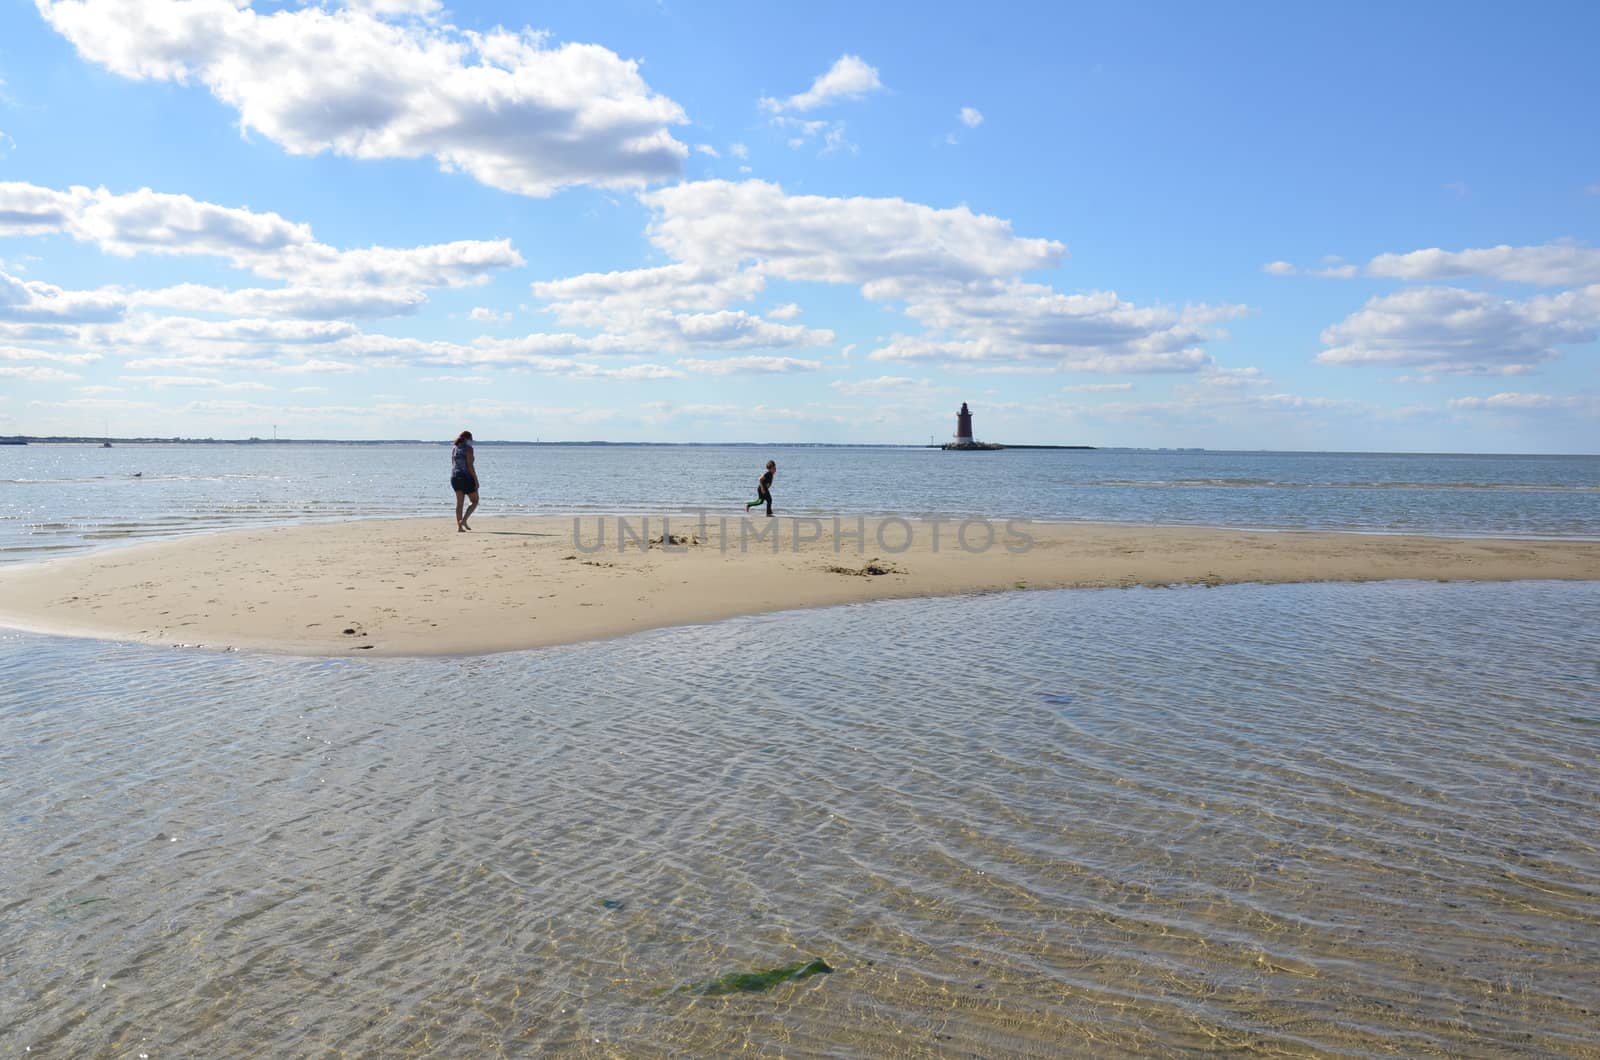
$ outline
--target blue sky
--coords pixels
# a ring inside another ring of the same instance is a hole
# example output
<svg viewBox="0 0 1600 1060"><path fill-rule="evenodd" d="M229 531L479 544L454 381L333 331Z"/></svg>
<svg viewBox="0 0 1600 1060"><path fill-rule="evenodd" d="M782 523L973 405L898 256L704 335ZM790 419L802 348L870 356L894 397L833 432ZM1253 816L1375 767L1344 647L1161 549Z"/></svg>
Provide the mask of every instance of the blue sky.
<svg viewBox="0 0 1600 1060"><path fill-rule="evenodd" d="M1478 4L778 4L609 2L439 5L428 0L368 0L349 4L0 0L0 434L449 438L465 427L484 439L923 443L948 437L966 400L981 438L1016 443L1413 451L1600 452L1600 63L1600 6Z"/></svg>

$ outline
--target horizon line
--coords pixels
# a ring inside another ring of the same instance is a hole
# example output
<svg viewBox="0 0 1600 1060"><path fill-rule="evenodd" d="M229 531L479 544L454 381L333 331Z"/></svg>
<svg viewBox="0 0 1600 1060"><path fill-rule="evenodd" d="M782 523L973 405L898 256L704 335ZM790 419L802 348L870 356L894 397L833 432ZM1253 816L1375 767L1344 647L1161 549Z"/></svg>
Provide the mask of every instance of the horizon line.
<svg viewBox="0 0 1600 1060"><path fill-rule="evenodd" d="M329 438L226 438L187 436L147 436L125 437L108 436L0 434L0 447L34 444L47 445L301 445L451 445L450 439L402 438L363 439ZM1398 450L1223 448L1196 446L1149 446L1040 443L1000 443L1001 449L1052 450L1086 452L1128 451L1132 452L1333 455L1378 455L1455 457L1476 456L1578 458L1600 457L1600 453L1568 452L1499 452L1472 450ZM597 439L565 440L473 439L476 445L528 447L623 447L862 448L923 450L943 448L941 443L749 441L641 441Z"/></svg>

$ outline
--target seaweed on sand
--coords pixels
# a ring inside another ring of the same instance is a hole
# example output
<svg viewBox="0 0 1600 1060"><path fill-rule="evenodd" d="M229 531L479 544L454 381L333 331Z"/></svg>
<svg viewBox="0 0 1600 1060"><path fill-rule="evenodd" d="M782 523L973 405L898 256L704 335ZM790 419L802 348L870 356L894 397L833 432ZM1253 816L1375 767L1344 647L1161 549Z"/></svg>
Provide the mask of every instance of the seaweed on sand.
<svg viewBox="0 0 1600 1060"><path fill-rule="evenodd" d="M834 969L820 959L811 959L763 971L751 972L731 972L716 978L687 984L677 988L679 993L690 993L700 996L718 996L735 993L764 991L785 982L800 980L818 974L831 973Z"/></svg>

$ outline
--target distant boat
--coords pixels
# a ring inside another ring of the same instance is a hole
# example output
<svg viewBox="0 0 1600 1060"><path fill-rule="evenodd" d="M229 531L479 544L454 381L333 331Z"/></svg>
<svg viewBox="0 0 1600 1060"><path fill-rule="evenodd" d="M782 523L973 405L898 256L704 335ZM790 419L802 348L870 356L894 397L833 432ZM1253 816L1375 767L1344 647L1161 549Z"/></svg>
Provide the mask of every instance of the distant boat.
<svg viewBox="0 0 1600 1060"><path fill-rule="evenodd" d="M112 444L108 441L104 441L101 446L101 448L113 448Z"/></svg>

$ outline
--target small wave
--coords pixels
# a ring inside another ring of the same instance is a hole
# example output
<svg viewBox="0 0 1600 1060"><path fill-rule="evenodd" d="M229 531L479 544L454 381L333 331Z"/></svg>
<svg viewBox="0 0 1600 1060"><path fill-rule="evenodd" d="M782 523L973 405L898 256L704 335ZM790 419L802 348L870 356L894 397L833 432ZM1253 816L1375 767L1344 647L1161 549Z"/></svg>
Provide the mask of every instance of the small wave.
<svg viewBox="0 0 1600 1060"><path fill-rule="evenodd" d="M1108 479L1081 483L1087 486L1103 486L1137 488L1208 487L1267 488L1283 488L1290 485L1273 480L1246 478L1199 478L1195 479L1132 480Z"/></svg>
<svg viewBox="0 0 1600 1060"><path fill-rule="evenodd" d="M93 483L112 481L132 476L116 475L98 475L85 477L41 478L28 478L0 479L0 485L59 485Z"/></svg>

